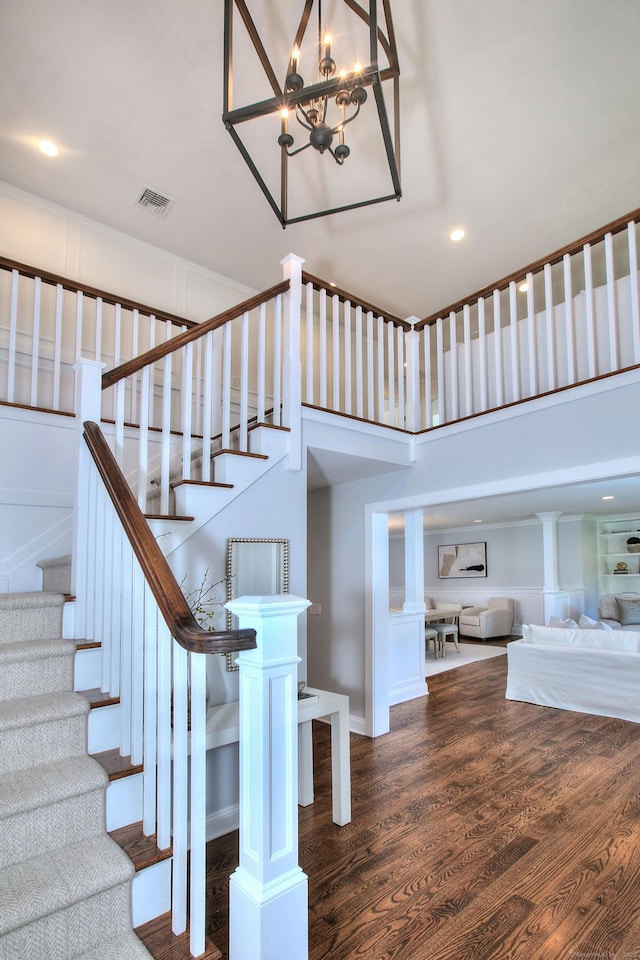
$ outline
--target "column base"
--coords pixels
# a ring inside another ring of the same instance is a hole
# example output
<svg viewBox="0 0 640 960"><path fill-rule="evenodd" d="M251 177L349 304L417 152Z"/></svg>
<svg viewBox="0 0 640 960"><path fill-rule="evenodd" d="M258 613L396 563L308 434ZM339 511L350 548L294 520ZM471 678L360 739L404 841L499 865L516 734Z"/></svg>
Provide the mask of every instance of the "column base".
<svg viewBox="0 0 640 960"><path fill-rule="evenodd" d="M229 960L299 960L308 960L308 879L305 873L299 868L269 884L260 884L241 866L230 876Z"/></svg>

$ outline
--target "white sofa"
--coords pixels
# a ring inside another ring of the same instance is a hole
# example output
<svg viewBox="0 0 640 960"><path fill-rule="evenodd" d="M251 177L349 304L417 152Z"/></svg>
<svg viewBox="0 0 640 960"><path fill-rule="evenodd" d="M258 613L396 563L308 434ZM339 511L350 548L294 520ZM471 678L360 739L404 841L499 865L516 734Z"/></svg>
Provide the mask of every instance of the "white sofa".
<svg viewBox="0 0 640 960"><path fill-rule="evenodd" d="M506 698L581 712L619 718L640 723L640 632L596 629L570 629L523 624L523 638L507 644L508 672Z"/></svg>

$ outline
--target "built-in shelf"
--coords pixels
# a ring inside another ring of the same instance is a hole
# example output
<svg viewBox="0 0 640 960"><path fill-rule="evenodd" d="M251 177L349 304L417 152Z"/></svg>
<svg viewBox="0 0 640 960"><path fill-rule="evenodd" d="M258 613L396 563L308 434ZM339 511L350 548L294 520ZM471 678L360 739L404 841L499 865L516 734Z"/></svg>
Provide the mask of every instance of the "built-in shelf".
<svg viewBox="0 0 640 960"><path fill-rule="evenodd" d="M636 517L620 517L601 520L599 524L599 536L598 565L601 593L609 593L617 591L636 592L640 591L640 553L628 549L627 540L631 537L640 537L640 515Z"/></svg>

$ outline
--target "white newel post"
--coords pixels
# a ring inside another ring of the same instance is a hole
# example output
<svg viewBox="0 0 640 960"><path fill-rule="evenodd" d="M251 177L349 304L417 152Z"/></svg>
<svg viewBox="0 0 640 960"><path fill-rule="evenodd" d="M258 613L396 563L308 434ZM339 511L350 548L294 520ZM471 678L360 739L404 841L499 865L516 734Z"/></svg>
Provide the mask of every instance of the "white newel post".
<svg viewBox="0 0 640 960"><path fill-rule="evenodd" d="M89 525L91 520L90 499L91 456L83 437L83 423L88 420L99 423L101 415L102 374L105 364L99 362L81 358L73 365L76 372L75 386L76 442L76 486L73 525L71 591L76 598L73 625L69 625L75 638L86 637L87 588L86 584Z"/></svg>
<svg viewBox="0 0 640 960"><path fill-rule="evenodd" d="M285 300L285 330L283 384L283 424L290 429L288 466L290 470L302 470L301 392L301 312L302 290L302 267L305 260L291 253L280 262L283 268L283 278L290 280L290 288Z"/></svg>
<svg viewBox="0 0 640 960"><path fill-rule="evenodd" d="M240 841L239 866L230 878L230 960L308 960L308 881L298 864L297 685L297 618L309 605L310 601L290 595L267 597L242 597L226 605L239 619L239 627L257 630L257 649L239 653L240 767Z"/></svg>
<svg viewBox="0 0 640 960"><path fill-rule="evenodd" d="M413 329L405 334L406 358L406 412L405 427L408 431L417 432L422 428L421 414L419 354L420 334ZM415 324L419 320L414 316L408 317L408 322Z"/></svg>

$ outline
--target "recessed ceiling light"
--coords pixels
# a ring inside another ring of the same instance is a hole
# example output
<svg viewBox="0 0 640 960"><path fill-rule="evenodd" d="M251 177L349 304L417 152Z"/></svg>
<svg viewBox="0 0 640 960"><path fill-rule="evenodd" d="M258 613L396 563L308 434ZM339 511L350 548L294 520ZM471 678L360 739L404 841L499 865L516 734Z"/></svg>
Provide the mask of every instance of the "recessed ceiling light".
<svg viewBox="0 0 640 960"><path fill-rule="evenodd" d="M483 522L483 520L479 519L477 519L473 521L474 523L478 524Z"/></svg>
<svg viewBox="0 0 640 960"><path fill-rule="evenodd" d="M606 496L602 496L602 500L612 500L616 498L612 495L604 495Z"/></svg>
<svg viewBox="0 0 640 960"><path fill-rule="evenodd" d="M463 239L465 235L464 229L460 228L455 228L450 234L450 239L455 242L457 242Z"/></svg>
<svg viewBox="0 0 640 960"><path fill-rule="evenodd" d="M519 285L518 290L523 293L528 291L528 284L525 280L525 282L523 282Z"/></svg>
<svg viewBox="0 0 640 960"><path fill-rule="evenodd" d="M40 139L38 142L38 147L41 152L47 156L52 157L57 156L59 152L58 148L55 143L47 139Z"/></svg>

